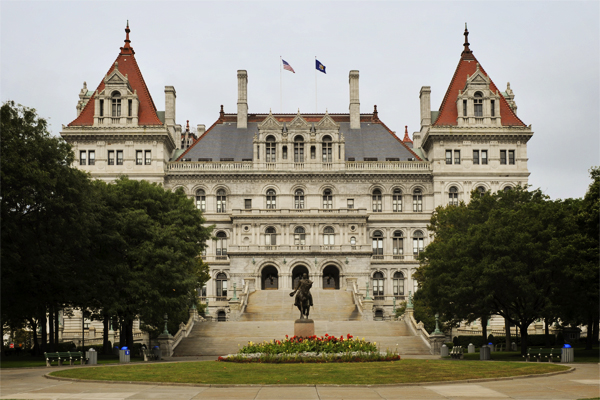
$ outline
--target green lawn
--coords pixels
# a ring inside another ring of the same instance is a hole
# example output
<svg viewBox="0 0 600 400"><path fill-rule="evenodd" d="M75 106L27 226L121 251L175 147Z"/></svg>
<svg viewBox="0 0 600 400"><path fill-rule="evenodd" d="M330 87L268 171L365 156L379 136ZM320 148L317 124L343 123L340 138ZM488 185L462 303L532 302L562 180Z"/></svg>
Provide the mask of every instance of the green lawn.
<svg viewBox="0 0 600 400"><path fill-rule="evenodd" d="M295 364L244 364L209 361L197 362L148 363L133 365L109 367L94 367L76 368L52 372L51 375L55 376L85 379L123 381L169 382L207 384L353 384L361 385L374 384L391 384L415 382L449 381L471 379L504 377L546 373L567 370L569 366L535 363L493 362L442 360L426 360L408 359L391 362L353 363Z"/></svg>
<svg viewBox="0 0 600 400"><path fill-rule="evenodd" d="M34 367L41 367L46 365L45 359L43 356L39 357L35 357L28 355L23 355L15 356L17 355L6 356L2 355L0 362L0 368L11 368ZM104 364L119 363L119 357L112 355L104 355L98 354L98 364ZM139 357L135 357L131 356L131 361L142 361L143 359ZM54 361L51 365L56 366L58 362ZM75 364L79 366L79 361Z"/></svg>

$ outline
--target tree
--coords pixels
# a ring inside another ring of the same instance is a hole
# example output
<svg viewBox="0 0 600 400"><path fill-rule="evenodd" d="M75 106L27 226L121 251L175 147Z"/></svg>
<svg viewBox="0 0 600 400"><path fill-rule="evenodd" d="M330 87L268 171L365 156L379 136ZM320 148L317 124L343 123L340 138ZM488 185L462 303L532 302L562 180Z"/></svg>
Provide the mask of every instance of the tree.
<svg viewBox="0 0 600 400"><path fill-rule="evenodd" d="M420 256L419 281L426 299L456 320L469 319L475 315L499 314L518 327L521 333L522 354L527 351L527 328L535 320L542 317L552 306L552 299L560 299L566 272L572 265L573 260L570 256L575 250L577 228L572 213L559 201L551 201L538 190L529 191L525 188L518 187L509 191L482 195L473 193L469 204L437 209L433 216L430 228L436 235L433 241Z"/></svg>

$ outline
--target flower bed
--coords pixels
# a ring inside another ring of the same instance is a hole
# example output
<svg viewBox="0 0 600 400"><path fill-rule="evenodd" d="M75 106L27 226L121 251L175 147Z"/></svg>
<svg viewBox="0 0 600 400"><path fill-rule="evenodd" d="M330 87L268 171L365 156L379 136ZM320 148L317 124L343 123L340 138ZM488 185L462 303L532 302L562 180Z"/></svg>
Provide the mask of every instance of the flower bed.
<svg viewBox="0 0 600 400"><path fill-rule="evenodd" d="M334 362L363 362L400 360L400 356L392 352L379 352L375 343L371 343L362 339L355 338L351 335L337 337L326 334L320 337L315 336L303 338L294 336L289 338L287 334L285 340L281 341L276 339L259 343L250 342L239 350L238 354L233 354L218 358L218 361L243 362L281 363Z"/></svg>

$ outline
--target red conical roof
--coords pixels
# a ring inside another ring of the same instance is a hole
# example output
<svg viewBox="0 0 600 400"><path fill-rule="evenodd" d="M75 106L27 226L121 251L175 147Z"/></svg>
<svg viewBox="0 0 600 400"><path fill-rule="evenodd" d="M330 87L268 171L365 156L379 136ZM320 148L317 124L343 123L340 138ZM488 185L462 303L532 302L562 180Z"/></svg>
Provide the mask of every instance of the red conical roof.
<svg viewBox="0 0 600 400"><path fill-rule="evenodd" d="M478 62L469 47L468 38L468 31L465 26L465 38L464 49L454 75L440 107L438 117L432 126L457 126L458 111L456 103L458 96L460 90L464 90L467 81L467 77L473 75L477 69ZM500 94L500 104L501 126L526 126L516 115L510 107L504 97ZM489 76L479 63L479 70L490 79L489 89L494 93L500 92Z"/></svg>
<svg viewBox="0 0 600 400"><path fill-rule="evenodd" d="M127 75L128 80L132 90L137 92L139 101L138 116L138 125L163 125L158 116L156 108L134 56L135 52L130 45L129 34L130 30L127 23L125 45L120 48L120 53L107 72L108 76L115 68L115 62L118 62L118 70L123 75ZM67 126L92 126L93 122L95 106L95 101L94 96L92 96L78 117ZM104 78L96 89L96 93L101 92L105 87Z"/></svg>
<svg viewBox="0 0 600 400"><path fill-rule="evenodd" d="M410 138L408 134L407 126L405 126L405 134L403 140L403 142L408 142L413 143L413 142Z"/></svg>

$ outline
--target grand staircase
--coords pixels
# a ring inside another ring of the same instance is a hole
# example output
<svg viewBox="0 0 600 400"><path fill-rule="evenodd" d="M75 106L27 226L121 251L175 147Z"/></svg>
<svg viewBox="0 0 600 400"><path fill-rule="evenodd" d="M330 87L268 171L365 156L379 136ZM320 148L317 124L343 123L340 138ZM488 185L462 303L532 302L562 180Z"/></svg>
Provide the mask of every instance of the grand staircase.
<svg viewBox="0 0 600 400"><path fill-rule="evenodd" d="M188 337L184 338L174 351L174 356L218 356L234 353L248 342L259 342L275 339L284 339L285 335L294 336L294 320L299 317L299 311L293 307L293 299L289 297L289 290L263 290L250 293L246 310L238 322L207 322L197 323ZM353 303L351 292L340 290L332 290L312 289L315 308L310 310L310 318L315 321L315 335L320 336L327 334L337 336L350 334L356 337L376 343L382 351L389 349L405 355L413 355L430 354L429 349L420 337L412 335L405 322L373 321L364 321Z"/></svg>

